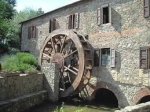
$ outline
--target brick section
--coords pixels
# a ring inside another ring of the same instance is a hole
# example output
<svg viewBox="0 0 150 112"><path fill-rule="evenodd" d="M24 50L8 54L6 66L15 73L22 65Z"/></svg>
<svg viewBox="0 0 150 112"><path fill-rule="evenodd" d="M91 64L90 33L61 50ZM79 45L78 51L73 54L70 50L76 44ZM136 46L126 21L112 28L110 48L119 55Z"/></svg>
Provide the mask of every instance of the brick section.
<svg viewBox="0 0 150 112"><path fill-rule="evenodd" d="M142 88L141 90L137 91L135 95L132 100L134 100L132 101L136 104L138 104L141 99L146 96L149 96L150 94L150 90L146 88Z"/></svg>
<svg viewBox="0 0 150 112"><path fill-rule="evenodd" d="M124 30L119 33L119 32L114 31L103 33L101 33L89 34L89 37L94 38L104 37L117 36L131 35L142 32L142 29L132 29L130 30Z"/></svg>

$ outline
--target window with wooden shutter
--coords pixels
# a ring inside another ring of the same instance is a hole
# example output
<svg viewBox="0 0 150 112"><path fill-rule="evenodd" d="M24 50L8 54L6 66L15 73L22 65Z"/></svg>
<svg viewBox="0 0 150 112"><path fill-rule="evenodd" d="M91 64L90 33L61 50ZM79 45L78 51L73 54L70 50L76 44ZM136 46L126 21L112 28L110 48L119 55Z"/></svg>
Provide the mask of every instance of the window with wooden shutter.
<svg viewBox="0 0 150 112"><path fill-rule="evenodd" d="M110 63L111 67L115 67L116 63L116 51L113 49L110 50L110 57L111 55L110 59L111 57L110 61L112 61Z"/></svg>
<svg viewBox="0 0 150 112"><path fill-rule="evenodd" d="M28 37L29 39L34 38L36 38L36 26L31 26L29 27L28 28Z"/></svg>
<svg viewBox="0 0 150 112"><path fill-rule="evenodd" d="M66 19L66 29L70 29L69 25L70 21L70 16L67 16Z"/></svg>
<svg viewBox="0 0 150 112"><path fill-rule="evenodd" d="M99 66L100 58L100 48L99 50L98 48L94 50L94 66L97 67Z"/></svg>
<svg viewBox="0 0 150 112"><path fill-rule="evenodd" d="M112 9L109 5L109 23L112 23Z"/></svg>
<svg viewBox="0 0 150 112"><path fill-rule="evenodd" d="M32 27L28 27L28 37L29 39L32 38Z"/></svg>
<svg viewBox="0 0 150 112"><path fill-rule="evenodd" d="M98 8L97 13L97 24L100 25L101 23L101 8Z"/></svg>
<svg viewBox="0 0 150 112"><path fill-rule="evenodd" d="M98 7L97 14L97 24L99 25L104 24L111 23L111 18L112 14L111 16L112 12L111 10L112 10L110 6L108 5L110 4L104 4L106 5L102 5L99 9Z"/></svg>
<svg viewBox="0 0 150 112"><path fill-rule="evenodd" d="M54 18L55 19L51 19L49 22L49 33L50 33L55 30L56 30L56 19Z"/></svg>
<svg viewBox="0 0 150 112"><path fill-rule="evenodd" d="M146 18L150 17L150 0L144 0L144 17Z"/></svg>
<svg viewBox="0 0 150 112"><path fill-rule="evenodd" d="M75 13L77 14L74 14L67 16L67 24L66 22L67 29L73 29L77 28L75 29L79 28L79 13Z"/></svg>
<svg viewBox="0 0 150 112"><path fill-rule="evenodd" d="M36 26L32 26L32 38L36 38Z"/></svg>
<svg viewBox="0 0 150 112"><path fill-rule="evenodd" d="M79 13L76 13L75 16L75 27L76 29L79 28Z"/></svg>
<svg viewBox="0 0 150 112"><path fill-rule="evenodd" d="M148 56L149 58L149 51L148 47L141 47L140 50L140 67L141 69L145 69L149 68L149 61Z"/></svg>

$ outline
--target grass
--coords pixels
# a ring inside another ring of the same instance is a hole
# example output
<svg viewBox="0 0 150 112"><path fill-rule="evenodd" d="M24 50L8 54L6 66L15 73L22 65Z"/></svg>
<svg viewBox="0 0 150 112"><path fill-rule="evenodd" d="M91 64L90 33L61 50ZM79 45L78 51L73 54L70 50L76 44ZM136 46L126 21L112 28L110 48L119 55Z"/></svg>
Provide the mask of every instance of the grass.
<svg viewBox="0 0 150 112"><path fill-rule="evenodd" d="M33 54L20 52L15 55L14 54L6 55L2 56L1 59L2 70L4 71L8 71L13 72L18 71L22 73L29 72L35 72L36 70L36 68L38 64L37 59L32 55Z"/></svg>

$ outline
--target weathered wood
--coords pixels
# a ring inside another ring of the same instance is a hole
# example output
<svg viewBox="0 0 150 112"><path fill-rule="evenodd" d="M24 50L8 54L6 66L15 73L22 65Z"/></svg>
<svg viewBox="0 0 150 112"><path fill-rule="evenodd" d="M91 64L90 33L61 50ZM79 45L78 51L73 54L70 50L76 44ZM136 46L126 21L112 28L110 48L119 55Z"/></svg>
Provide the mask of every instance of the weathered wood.
<svg viewBox="0 0 150 112"><path fill-rule="evenodd" d="M93 60L92 55L92 51L89 44L88 43L83 36L77 33L70 30L63 30L59 29L61 30L56 30L51 33L49 37L45 38L47 39L45 40L42 48L40 54L39 64L41 65L46 57L47 63L51 62L55 62L58 63L60 74L60 95L61 97L65 97L70 95L74 93L75 90L80 90L77 88L83 88L88 82L91 75L92 65ZM84 75L87 78L83 78ZM68 88L68 84L70 85ZM88 68L89 66L90 68L90 69Z"/></svg>

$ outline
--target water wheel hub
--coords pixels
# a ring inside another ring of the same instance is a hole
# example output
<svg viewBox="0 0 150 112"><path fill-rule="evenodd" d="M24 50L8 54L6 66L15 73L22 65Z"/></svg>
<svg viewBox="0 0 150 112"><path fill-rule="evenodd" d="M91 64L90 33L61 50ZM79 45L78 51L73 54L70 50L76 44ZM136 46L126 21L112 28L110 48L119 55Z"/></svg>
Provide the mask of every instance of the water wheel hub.
<svg viewBox="0 0 150 112"><path fill-rule="evenodd" d="M61 68L62 68L64 64L64 58L62 54L61 53L57 53L53 55L51 61L54 62L58 63L60 69Z"/></svg>

